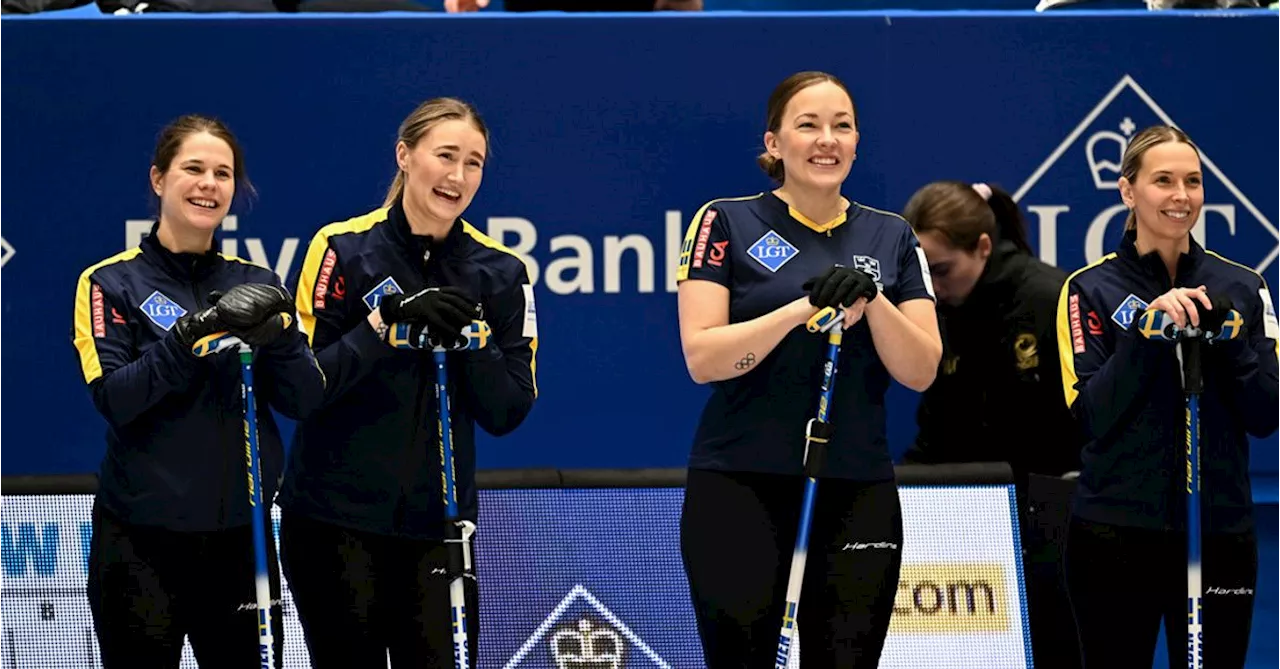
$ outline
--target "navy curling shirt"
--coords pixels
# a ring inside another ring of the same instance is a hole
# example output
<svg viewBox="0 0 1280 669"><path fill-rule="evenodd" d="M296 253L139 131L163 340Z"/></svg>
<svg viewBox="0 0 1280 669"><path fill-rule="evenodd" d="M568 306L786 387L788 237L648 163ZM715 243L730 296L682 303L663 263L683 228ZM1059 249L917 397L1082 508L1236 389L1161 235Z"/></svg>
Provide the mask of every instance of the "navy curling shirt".
<svg viewBox="0 0 1280 669"><path fill-rule="evenodd" d="M683 243L677 281L700 279L718 283L730 289L729 323L750 321L807 294L801 285L836 264L858 268L875 279L887 299L896 304L915 299L935 300L925 258L911 229L901 216L852 203L846 213L827 223L814 223L770 192L747 197L713 200L702 207L693 218ZM801 475L807 421L815 416L828 338L797 326L749 372L732 379L715 382L696 431L689 463L691 468ZM894 474L886 440L884 398L890 378L876 352L865 318L844 334L829 420L834 430L822 476L867 481L891 480Z"/></svg>

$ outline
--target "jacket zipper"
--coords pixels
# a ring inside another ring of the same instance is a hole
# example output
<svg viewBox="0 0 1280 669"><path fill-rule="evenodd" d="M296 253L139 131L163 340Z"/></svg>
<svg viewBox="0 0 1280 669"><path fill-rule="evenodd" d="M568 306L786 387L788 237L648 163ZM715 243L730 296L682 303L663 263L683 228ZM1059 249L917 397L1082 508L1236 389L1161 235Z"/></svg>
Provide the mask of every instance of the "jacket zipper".
<svg viewBox="0 0 1280 669"><path fill-rule="evenodd" d="M231 453L233 449L218 447L221 464L221 475L219 481L219 493L218 511L216 527L223 530L227 525L228 506L232 497L228 492L231 478L230 467ZM209 375L209 383L212 388L217 415L217 424L222 425L225 421L226 417L221 384L216 364ZM209 306L203 297L202 282L194 278L196 274L198 261L193 260L190 269L192 277L192 290L197 312L203 310Z"/></svg>
<svg viewBox="0 0 1280 669"><path fill-rule="evenodd" d="M420 375L416 392L412 429L403 462L401 484L401 493L394 519L394 525L397 530L402 529L404 521L404 511L407 505L407 499L412 489L414 481L413 473L419 469L408 465L420 448L426 449L421 446L419 436L423 429L423 420L427 413L426 402L430 401L427 391L428 385L434 385L434 369L433 356L425 350L419 357L419 369L428 371ZM430 249L423 252L421 269L425 285L430 285L430 276L428 265L431 256Z"/></svg>

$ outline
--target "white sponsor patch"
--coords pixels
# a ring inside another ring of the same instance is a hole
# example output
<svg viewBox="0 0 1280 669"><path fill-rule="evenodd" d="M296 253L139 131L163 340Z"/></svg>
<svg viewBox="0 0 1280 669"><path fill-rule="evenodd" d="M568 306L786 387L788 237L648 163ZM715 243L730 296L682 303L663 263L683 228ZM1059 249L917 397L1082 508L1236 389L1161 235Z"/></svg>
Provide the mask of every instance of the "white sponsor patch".
<svg viewBox="0 0 1280 669"><path fill-rule="evenodd" d="M1262 301L1263 309L1264 335L1268 338L1275 340L1280 339L1280 325L1278 325L1276 312L1268 289L1264 287L1259 290L1260 297Z"/></svg>
<svg viewBox="0 0 1280 669"><path fill-rule="evenodd" d="M535 302L533 288L532 284L523 284L523 288L525 300L522 336L530 338L537 338L538 334Z"/></svg>
<svg viewBox="0 0 1280 669"><path fill-rule="evenodd" d="M936 300L936 296L932 282L929 266L925 253L921 247L917 246L915 249L917 256L924 285L930 296Z"/></svg>

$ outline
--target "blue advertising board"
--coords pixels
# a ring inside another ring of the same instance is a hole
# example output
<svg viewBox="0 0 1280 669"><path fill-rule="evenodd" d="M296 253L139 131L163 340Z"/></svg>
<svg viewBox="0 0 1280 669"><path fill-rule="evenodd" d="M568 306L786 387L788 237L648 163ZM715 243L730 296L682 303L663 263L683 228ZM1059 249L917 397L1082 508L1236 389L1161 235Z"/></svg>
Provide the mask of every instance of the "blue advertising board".
<svg viewBox="0 0 1280 669"><path fill-rule="evenodd" d="M224 224L222 247L293 279L316 229L378 207L394 172L393 147L398 123L423 99L446 94L474 101L492 128L491 159L467 220L525 256L535 281L539 317L538 402L525 424L511 436L479 440L479 467L666 467L683 465L707 390L688 379L678 337L674 277L681 239L694 211L709 199L755 193L771 186L757 167L767 97L774 85L796 70L827 70L844 78L855 96L862 138L845 194L870 206L899 211L915 189L937 178L991 182L1013 192L1028 214L1031 242L1043 259L1074 270L1116 246L1124 215L1113 180L1126 139L1150 123L1173 122L1187 130L1204 151L1206 207L1195 234L1212 249L1263 272L1274 286L1277 266L1277 61L1275 13L1077 13L884 13L478 16L131 17L123 19L3 19L3 277L3 473L92 473L102 455L104 425L89 401L69 336L76 280L82 269L135 243L151 224L147 173L156 133L168 119L189 111L218 115L240 136L259 198ZM888 399L891 448L900 454L914 435L915 394L895 385ZM1275 436L1253 442L1254 472L1275 475Z"/></svg>
<svg viewBox="0 0 1280 669"><path fill-rule="evenodd" d="M684 490L676 488L481 490L475 557L480 598L477 666L485 669L690 668L705 666L679 547L679 519ZM880 668L901 669L924 667L1031 667L1027 605L1011 485L922 486L900 488L903 511L903 562ZM46 667L50 658L81 668L102 666L85 589L93 496L79 495L6 495L0 519L0 561L3 571L0 664L17 669ZM310 663L287 575L282 582L283 662L286 669L306 669ZM183 669L196 667L189 644L184 650ZM804 630L801 616L799 656L803 656ZM447 611L440 609L440 624L448 624ZM800 665L795 652L789 667Z"/></svg>

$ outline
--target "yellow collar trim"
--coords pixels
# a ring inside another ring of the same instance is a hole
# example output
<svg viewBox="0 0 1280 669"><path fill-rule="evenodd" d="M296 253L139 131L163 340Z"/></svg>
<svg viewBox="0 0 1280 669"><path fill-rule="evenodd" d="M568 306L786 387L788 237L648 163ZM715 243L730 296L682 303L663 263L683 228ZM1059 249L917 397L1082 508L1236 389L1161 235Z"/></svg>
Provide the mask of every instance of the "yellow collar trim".
<svg viewBox="0 0 1280 669"><path fill-rule="evenodd" d="M841 213L835 218L825 223L818 223L809 218L801 213L793 207L787 206L790 216L808 228L819 233L826 233L844 223L847 219L847 211Z"/></svg>

